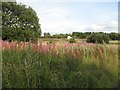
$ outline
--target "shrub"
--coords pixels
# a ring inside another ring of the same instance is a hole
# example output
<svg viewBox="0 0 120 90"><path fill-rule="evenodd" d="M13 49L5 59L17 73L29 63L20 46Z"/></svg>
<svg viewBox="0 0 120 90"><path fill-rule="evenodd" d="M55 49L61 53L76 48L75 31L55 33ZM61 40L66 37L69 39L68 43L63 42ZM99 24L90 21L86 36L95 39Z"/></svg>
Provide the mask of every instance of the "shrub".
<svg viewBox="0 0 120 90"><path fill-rule="evenodd" d="M54 44L56 43L52 41L48 41L50 42L47 42L47 44Z"/></svg>
<svg viewBox="0 0 120 90"><path fill-rule="evenodd" d="M104 34L96 33L94 33L88 37L87 40L88 43L97 43L101 44L106 43L108 44L110 39L108 35Z"/></svg>
<svg viewBox="0 0 120 90"><path fill-rule="evenodd" d="M120 33L119 35L119 33L115 33L113 32L109 34L108 34L111 40L119 40Z"/></svg>
<svg viewBox="0 0 120 90"><path fill-rule="evenodd" d="M73 38L72 38L68 40L70 44L71 43L75 43L77 41Z"/></svg>

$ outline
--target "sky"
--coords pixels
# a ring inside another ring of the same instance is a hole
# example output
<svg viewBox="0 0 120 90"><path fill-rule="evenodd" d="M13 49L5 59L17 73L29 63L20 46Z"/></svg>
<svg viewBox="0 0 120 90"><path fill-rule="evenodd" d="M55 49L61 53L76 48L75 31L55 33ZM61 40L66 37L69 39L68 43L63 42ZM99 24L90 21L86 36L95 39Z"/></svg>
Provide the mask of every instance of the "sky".
<svg viewBox="0 0 120 90"><path fill-rule="evenodd" d="M64 33L81 32L108 32L106 33L114 32L118 32L118 0L106 0L106 2L101 0L98 0L96 3L94 0L86 1L83 2L83 0L68 0L65 1L61 0L56 1L54 0L47 0L41 1L35 0L33 1L29 0L23 1L25 0L17 0L18 3L21 3L20 2L24 4L32 7L36 12L39 18L39 22L41 25L42 35L44 32L48 32L52 34L60 33Z"/></svg>

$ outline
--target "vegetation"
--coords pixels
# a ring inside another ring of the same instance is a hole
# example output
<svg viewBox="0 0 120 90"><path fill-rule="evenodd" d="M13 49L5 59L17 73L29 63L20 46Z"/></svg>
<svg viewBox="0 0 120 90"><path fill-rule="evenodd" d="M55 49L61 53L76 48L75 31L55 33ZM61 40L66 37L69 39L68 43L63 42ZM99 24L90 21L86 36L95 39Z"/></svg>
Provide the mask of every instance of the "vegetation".
<svg viewBox="0 0 120 90"><path fill-rule="evenodd" d="M46 38L50 38L51 36L51 34L49 33L44 33L44 37Z"/></svg>
<svg viewBox="0 0 120 90"><path fill-rule="evenodd" d="M81 32L72 32L72 34L67 34L69 33L63 34L55 34L51 35L48 31L48 33L44 33L44 37L42 38L59 38L57 39L67 38L67 36L71 36L75 38L82 39L87 39L90 35L94 34L95 36L95 33L97 37L98 34L104 35L106 37L105 35L109 35L107 37L109 36L110 40L120 40L120 33L111 32L111 33L95 32L83 32L85 33Z"/></svg>
<svg viewBox="0 0 120 90"><path fill-rule="evenodd" d="M120 51L116 44L120 43L116 41L120 39L120 34L112 32L113 33L109 33L97 32L99 33L91 32L72 32L72 34L61 34L63 33L51 35L49 32L45 33L41 40L40 35L41 37L41 31L38 18L36 12L32 8L22 4L18 4L15 2L3 2L2 5L3 12L2 13L2 20L3 18L2 27L3 31L2 36L3 41L0 41L2 44L2 87L5 88L118 88L118 77L120 78L120 75L117 74L120 73L120 69L118 72L118 67L120 67L118 60L118 54ZM109 43L109 39L110 40L115 40L110 42L111 44L102 44L105 43ZM73 37L67 41L68 36ZM57 45L56 42L60 42ZM84 41L79 41L82 39ZM85 41L87 38L87 42Z"/></svg>
<svg viewBox="0 0 120 90"><path fill-rule="evenodd" d="M109 36L111 39L112 40L120 40L120 33L115 33L113 32L109 34Z"/></svg>
<svg viewBox="0 0 120 90"><path fill-rule="evenodd" d="M56 43L52 41L48 41L50 42L47 42L47 44L54 44Z"/></svg>
<svg viewBox="0 0 120 90"><path fill-rule="evenodd" d="M71 38L67 41L69 41L69 43L75 43L77 41L73 38Z"/></svg>
<svg viewBox="0 0 120 90"><path fill-rule="evenodd" d="M58 45L52 44L46 45L42 45L42 43L37 44L27 43L16 43L16 44L13 42L9 43L4 41L2 44L3 48L3 64L2 62L3 68L3 77L3 88L113 88L118 87L118 54L116 45L109 45L89 44L85 43L77 44L70 44Z"/></svg>
<svg viewBox="0 0 120 90"><path fill-rule="evenodd" d="M83 39L89 37L87 36L91 35L92 32L84 32L86 33L80 32L72 32L72 36L76 37L77 38Z"/></svg>
<svg viewBox="0 0 120 90"><path fill-rule="evenodd" d="M31 7L27 7L27 6L22 4L18 4L15 2L3 2L2 5L2 31L3 29L2 34L2 39L4 40L13 41L11 40L16 41L27 41L34 40L34 41L38 39L36 38L39 38L41 34L41 28L40 30L39 20L36 13Z"/></svg>
<svg viewBox="0 0 120 90"><path fill-rule="evenodd" d="M96 33L94 33L88 37L87 40L88 43L101 43L99 44L107 43L108 44L110 39L108 35L104 34Z"/></svg>

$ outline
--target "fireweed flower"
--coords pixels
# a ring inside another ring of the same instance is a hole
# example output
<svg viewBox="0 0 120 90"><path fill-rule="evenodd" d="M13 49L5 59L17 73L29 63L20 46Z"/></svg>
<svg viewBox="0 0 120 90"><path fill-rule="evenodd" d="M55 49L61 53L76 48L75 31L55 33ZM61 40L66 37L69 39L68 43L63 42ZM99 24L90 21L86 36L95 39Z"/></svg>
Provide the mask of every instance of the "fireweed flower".
<svg viewBox="0 0 120 90"><path fill-rule="evenodd" d="M2 45L2 49L4 50L7 46L7 45L6 41L1 41Z"/></svg>
<svg viewBox="0 0 120 90"><path fill-rule="evenodd" d="M9 48L11 49L15 49L15 41L14 43L13 41L9 43Z"/></svg>

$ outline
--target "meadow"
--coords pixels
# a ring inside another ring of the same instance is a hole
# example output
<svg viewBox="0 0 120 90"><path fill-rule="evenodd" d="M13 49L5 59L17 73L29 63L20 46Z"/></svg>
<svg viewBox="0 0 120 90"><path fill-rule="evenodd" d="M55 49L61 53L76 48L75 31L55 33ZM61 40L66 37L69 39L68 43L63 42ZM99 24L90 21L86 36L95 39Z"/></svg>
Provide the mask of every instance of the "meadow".
<svg viewBox="0 0 120 90"><path fill-rule="evenodd" d="M47 44L40 42L40 43L20 42L22 43L15 42L11 42L1 41L2 43L2 68L3 68L2 72L3 84L3 88L113 88L118 87L118 45L114 44L95 44L83 42L73 43L75 44L66 43L61 41L61 43L55 43ZM46 43L46 40L42 40L45 41Z"/></svg>

